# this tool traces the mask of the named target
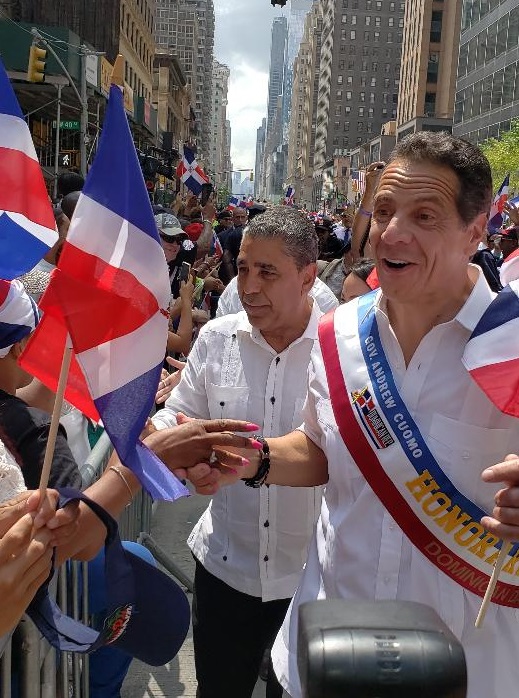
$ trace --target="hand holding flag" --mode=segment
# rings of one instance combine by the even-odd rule
[[[118,85],[112,85],[99,147],[78,203],[59,262],[41,302],[44,317],[22,357],[22,365],[51,388],[56,388],[59,369],[55,359],[62,355],[67,335],[71,338],[73,349],[72,364],[65,397],[88,417],[101,420],[123,464],[131,469],[154,498],[174,499],[188,492],[157,457],[140,442],[139,436],[151,411],[166,346],[170,289],[167,268],[151,207],[124,110],[122,93]]]

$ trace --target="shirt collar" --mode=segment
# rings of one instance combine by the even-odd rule
[[[467,299],[452,321],[460,324],[470,332],[474,330],[481,317],[496,295],[490,288],[487,283],[481,268],[473,264],[469,264],[469,274],[471,278],[475,283]],[[377,296],[375,304],[378,310],[387,318],[387,304],[381,290],[379,290]]]

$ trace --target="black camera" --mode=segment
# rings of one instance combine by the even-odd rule
[[[303,604],[299,608],[298,667],[304,698],[422,698],[466,698],[467,677],[464,651],[460,643],[431,607],[415,602],[322,600]]]

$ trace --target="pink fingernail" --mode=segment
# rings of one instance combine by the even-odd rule
[[[250,443],[251,447],[257,450],[261,450],[263,448],[262,443],[255,439],[250,439]]]
[[[256,431],[260,430],[260,427],[258,425],[251,423],[247,423],[245,426],[245,431]]]
[[[241,460],[241,465],[244,466],[250,465],[250,461],[247,459],[242,457]]]

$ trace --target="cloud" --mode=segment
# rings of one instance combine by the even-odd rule
[[[216,20],[215,33],[215,49],[214,53],[216,60],[229,66],[231,72],[228,102],[228,117],[231,122],[232,135],[231,148],[233,167],[238,168],[255,167],[256,132],[267,112],[268,80],[272,21],[274,17],[287,12],[278,7],[274,10],[269,0],[223,0],[214,0]]]

